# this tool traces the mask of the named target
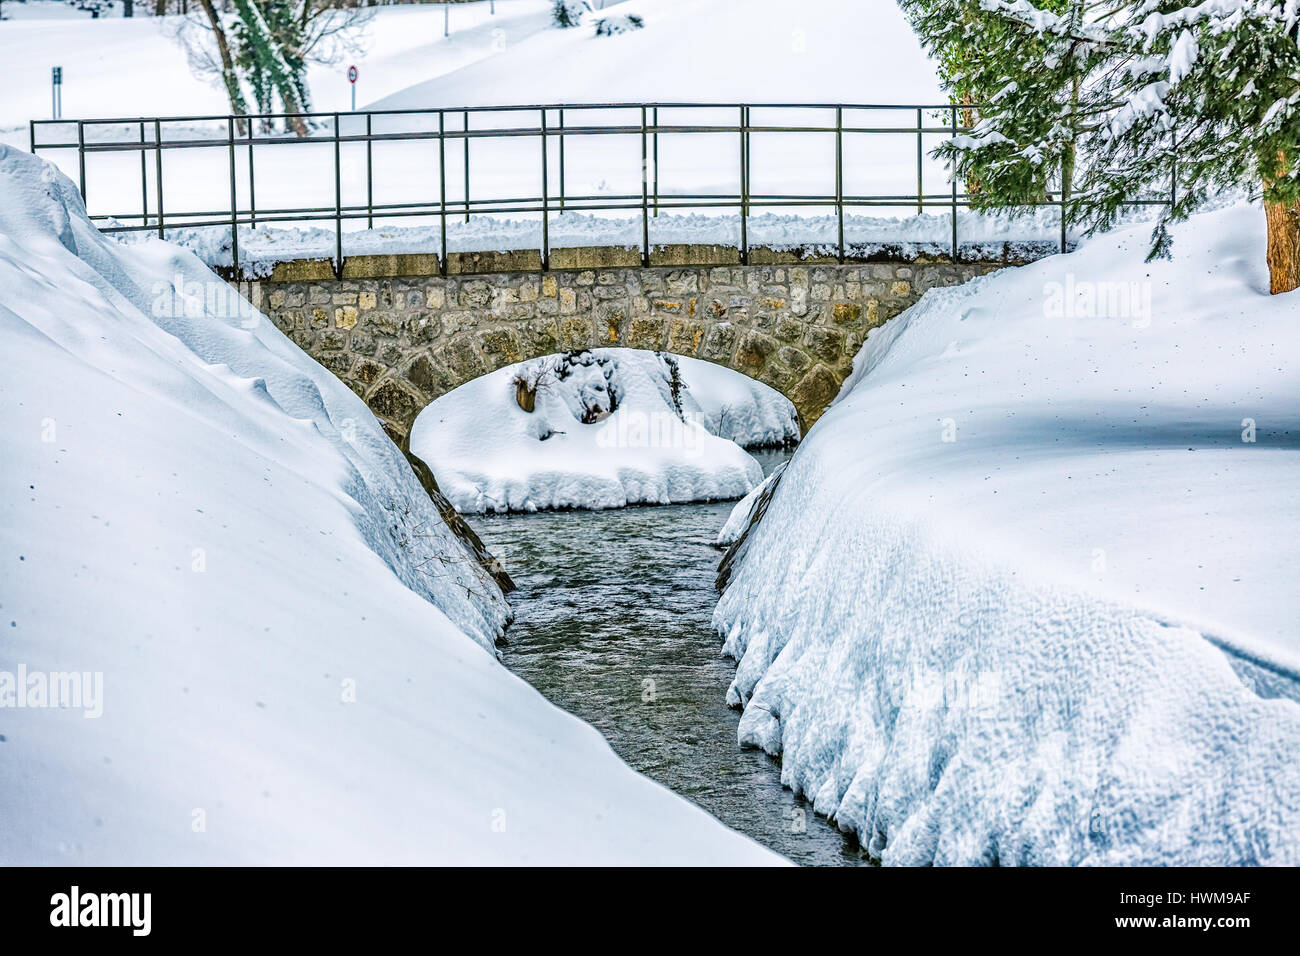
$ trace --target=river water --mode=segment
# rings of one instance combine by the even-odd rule
[[[595,726],[629,765],[702,807],[724,823],[798,863],[808,865],[868,865],[856,846],[780,784],[780,765],[761,751],[737,746],[738,712],[725,706],[725,693],[734,672],[734,662],[720,655],[721,640],[710,625],[716,599],[714,576],[721,553],[712,543],[735,503],[716,503],[477,517],[472,523],[520,587],[511,597],[516,617],[507,634],[504,662],[554,703]],[[754,452],[767,473],[790,453]]]

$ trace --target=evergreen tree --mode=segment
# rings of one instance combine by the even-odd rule
[[[1140,188],[1171,181],[1170,169],[1176,169],[1177,199],[1168,218],[1183,219],[1216,193],[1239,188],[1264,199],[1268,235],[1267,258],[1272,292],[1280,294],[1300,287],[1300,54],[1296,4],[1291,0],[1217,0],[1187,9],[1132,3],[1127,27],[1118,31],[1129,49],[1115,89],[1117,104],[1105,117],[1098,139],[1093,193],[1079,211],[1097,225],[1109,225],[1123,200],[1120,187]],[[1168,252],[1169,237],[1163,220],[1157,228],[1153,252],[1158,255]],[[1116,181],[1105,175],[1111,169],[1122,171]]]
[[[903,0],[903,6],[924,45],[939,64],[941,80],[960,111],[964,134],[939,148],[939,154],[954,163],[975,208],[1014,206],[1044,201],[1053,185],[1067,195],[1073,190],[1078,140],[1086,121],[1081,101],[1082,83],[1097,56],[1097,48],[1078,32],[1085,15],[1083,0],[1040,0],[1038,28],[1008,14],[1024,3],[1008,4],[995,0]],[[1049,23],[1060,24],[1060,29],[1044,28]]]
[[[1295,0],[1215,0],[1186,8],[1168,0],[1103,0],[1086,5],[1080,0],[904,0],[923,41],[938,53],[950,91],[979,98],[983,109],[972,130],[940,148],[960,174],[981,182],[972,204],[984,208],[1028,203],[1052,175],[1059,176],[1070,219],[1092,230],[1110,227],[1134,200],[1173,200],[1153,231],[1152,257],[1169,253],[1168,222],[1185,218],[1215,193],[1242,187],[1264,198],[1269,232],[1268,263],[1274,293],[1300,288],[1300,51]]]

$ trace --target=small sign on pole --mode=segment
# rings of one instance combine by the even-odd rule
[[[62,70],[61,66],[54,66],[52,69],[52,119],[61,119],[61,100]]]
[[[350,65],[347,71],[347,78],[351,88],[351,108],[354,113],[356,110],[356,85],[359,73],[358,68],[354,65]]]

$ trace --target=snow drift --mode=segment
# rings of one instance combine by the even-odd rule
[[[668,503],[735,498],[747,494],[762,478],[761,466],[738,445],[778,445],[798,438],[797,418],[790,402],[772,389],[732,371],[689,358],[627,349],[598,349],[517,363],[471,381],[434,401],[418,418],[411,433],[411,451],[430,464],[444,493],[462,512],[529,511],[552,508],[607,508],[639,503]]]
[[[771,862],[776,858],[622,764],[594,730],[555,708],[499,665],[489,651],[508,614],[499,590],[443,523],[406,461],[355,394],[310,360],[188,253],[162,242],[123,247],[92,228],[71,182],[30,155],[0,147],[0,326],[8,359],[0,396],[4,494],[0,498],[0,603],[6,636],[0,651],[0,859],[6,863],[149,864],[210,863]],[[85,676],[75,700],[63,675]]]
[[[1141,227],[1100,238],[1073,254],[927,294],[915,307],[870,335],[838,400],[810,433],[777,483],[766,512],[737,547],[715,621],[739,667],[728,699],[744,706],[740,740],[782,755],[782,777],[887,863],[1235,864],[1300,862],[1300,593],[1295,588],[1300,520],[1300,379],[1290,361],[1300,341],[1300,298],[1267,296],[1261,212],[1244,205],[1194,218],[1176,231],[1174,261],[1143,264],[1147,231]]]

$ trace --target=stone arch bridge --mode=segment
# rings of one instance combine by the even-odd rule
[[[771,386],[792,400],[806,429],[813,424],[839,390],[868,331],[910,306],[929,287],[958,284],[1011,262],[859,262],[815,261],[754,250],[747,265],[725,261],[725,251],[712,247],[668,247],[655,257],[684,263],[642,268],[637,249],[556,250],[548,272],[512,253],[449,256],[448,275],[440,275],[436,255],[349,256],[340,279],[329,261],[301,260],[279,264],[258,288],[257,305],[296,343],[360,394],[403,449],[417,414],[434,399],[476,377],[509,364],[568,350],[611,346],[655,350],[716,362]]]

